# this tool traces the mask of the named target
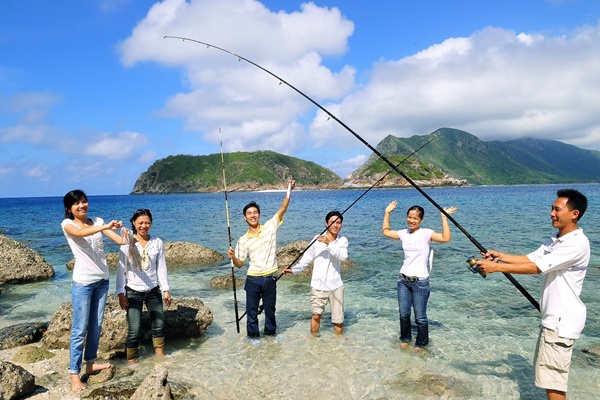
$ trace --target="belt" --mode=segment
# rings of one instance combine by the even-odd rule
[[[274,277],[277,273],[278,272],[274,272],[266,275],[248,275],[248,277],[257,278],[265,278]]]
[[[420,280],[421,278],[416,277],[412,277],[401,274],[402,277],[406,280],[410,282],[416,282]]]

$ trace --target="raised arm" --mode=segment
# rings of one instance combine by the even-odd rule
[[[391,212],[395,209],[397,205],[397,201],[391,201],[385,210],[382,227],[382,234],[387,237],[393,239],[399,240],[398,232],[391,230],[390,225],[390,218]]]
[[[451,240],[451,236],[450,229],[447,218],[445,214],[441,213],[442,229],[442,233],[434,232],[432,233],[431,240],[435,242],[446,243]],[[453,214],[457,209],[457,207],[454,206],[445,208],[443,210],[449,214]]]
[[[295,180],[290,179],[288,182],[288,188],[286,194],[278,211],[277,212],[278,217],[279,221],[282,221],[284,215],[287,210],[290,201],[291,195],[292,190],[295,188]]]

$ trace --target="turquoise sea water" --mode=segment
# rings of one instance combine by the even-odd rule
[[[349,240],[350,256],[357,264],[345,274],[345,337],[335,338],[328,311],[324,316],[321,336],[313,339],[309,334],[310,309],[308,281],[283,277],[278,283],[278,331],[284,339],[264,339],[259,347],[246,343],[244,332],[236,334],[231,291],[211,289],[208,281],[214,276],[230,274],[228,259],[210,266],[169,271],[173,297],[199,297],[214,313],[214,322],[203,339],[167,343],[169,378],[190,385],[193,398],[305,398],[388,399],[396,398],[541,399],[545,393],[534,386],[531,363],[541,315],[501,273],[482,278],[467,269],[465,259],[479,252],[463,233],[451,225],[453,237],[449,244],[434,244],[435,255],[429,311],[431,343],[425,356],[399,348],[396,282],[402,254],[399,242],[386,239],[380,234],[383,211],[391,199],[400,202],[392,217],[392,229],[404,228],[405,209],[416,203],[426,209],[424,226],[440,231],[440,213],[414,189],[372,191],[346,212],[342,232]],[[516,253],[529,253],[554,232],[548,215],[557,190],[563,186],[544,185],[425,189],[428,194],[442,206],[456,205],[460,210],[453,215],[466,231],[487,248]],[[6,285],[0,298],[0,328],[25,321],[49,320],[60,304],[70,300],[70,274],[64,265],[72,256],[61,231],[62,197],[0,199],[0,231],[40,252],[54,267],[57,275],[51,280],[21,285]],[[152,233],[166,241],[192,241],[225,254],[228,246],[224,194],[121,196],[95,196],[90,192],[90,216],[127,221],[136,208],[150,208],[155,216]],[[600,344],[600,252],[600,185],[571,185],[587,195],[591,205],[580,223],[592,243],[592,259],[581,298],[588,307],[587,324],[573,354],[569,399],[596,399],[600,392],[600,361],[583,350]],[[324,214],[333,209],[344,210],[363,192],[359,190],[295,192],[278,235],[279,246],[300,239],[308,240],[324,229]],[[284,193],[233,193],[229,193],[231,230],[235,240],[247,230],[240,209],[253,199],[261,205],[263,222],[277,210]],[[539,298],[540,276],[513,276],[535,297]],[[156,361],[151,357],[144,357],[135,373],[146,374]],[[242,311],[245,297],[242,287],[237,291]],[[117,251],[117,246],[108,245],[108,251]],[[111,275],[111,292],[115,282]]]

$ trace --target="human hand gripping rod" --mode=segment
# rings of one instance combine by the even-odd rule
[[[231,233],[229,213],[228,206],[228,201],[225,170],[223,149],[221,135],[221,130],[219,127],[220,140],[220,144],[222,165],[223,183],[225,199],[226,218],[227,222],[228,235],[229,245],[229,249],[232,249],[232,238]],[[233,259],[230,259],[231,265],[231,272],[232,284],[234,300],[234,305],[236,324],[237,333],[240,333],[240,320],[238,306],[235,273]]]
[[[274,73],[254,62],[237,54],[223,48],[201,41],[185,37],[166,35],[163,39],[178,39],[184,41],[189,41],[204,45],[208,48],[213,48],[229,54],[254,66],[272,76],[302,96],[313,104],[337,122],[360,141],[368,148],[390,166],[434,206],[443,214],[478,248],[481,253],[487,253],[487,249],[484,247],[472,236],[419,186],[380,152],[359,135],[347,125],[328,110],[303,92]],[[540,307],[537,301],[508,273],[503,273],[509,280],[530,302],[539,312]]]

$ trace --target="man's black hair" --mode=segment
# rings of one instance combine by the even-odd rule
[[[561,189],[557,191],[557,198],[567,198],[567,206],[571,211],[576,210],[580,211],[577,220],[579,220],[583,216],[587,208],[587,199],[585,195],[578,191],[574,189]]]
[[[258,214],[260,214],[260,208],[258,204],[254,201],[253,201],[249,203],[243,208],[243,213],[244,217],[246,215],[246,211],[250,208],[254,207],[258,210]]]

